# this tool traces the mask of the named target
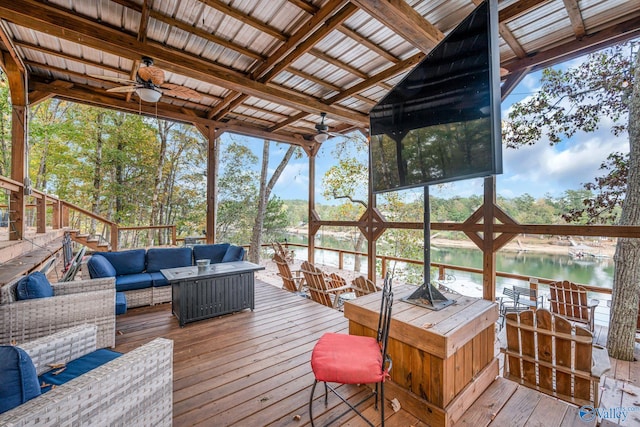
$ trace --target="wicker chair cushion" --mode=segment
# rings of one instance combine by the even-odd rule
[[[48,386],[42,388],[42,394],[51,390],[53,385],[58,386],[67,382],[121,356],[123,354],[107,349],[100,349],[69,362],[65,365],[64,370],[54,369],[43,374],[38,377],[41,384],[43,383]]]
[[[229,243],[219,243],[221,244],[199,245],[194,245],[193,250],[194,260],[205,259],[209,259],[213,263],[220,263],[224,257],[230,245]]]
[[[88,261],[87,265],[91,279],[92,278],[116,277],[116,271],[112,264],[103,256],[99,254],[95,254]]]
[[[14,346],[0,346],[0,413],[4,412],[20,405],[31,399],[40,395],[41,391],[35,367],[29,355],[23,350]]]
[[[17,300],[22,300],[51,297],[54,295],[53,288],[44,274],[40,272],[33,272],[18,281],[16,288],[17,296]]]
[[[245,252],[244,248],[240,246],[230,245],[221,261],[223,262],[227,262],[242,261],[244,257]]]
[[[136,250],[131,250],[112,252],[105,252],[98,255],[105,257],[111,264],[112,264],[116,271],[116,276],[140,273],[145,270],[146,257],[145,256],[145,249],[134,249]]]
[[[127,310],[127,304],[126,295],[122,292],[116,292],[115,313],[116,315],[125,314]]]

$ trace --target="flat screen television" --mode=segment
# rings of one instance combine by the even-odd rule
[[[500,85],[497,0],[489,0],[482,3],[453,30],[399,83],[370,111],[370,165],[371,181],[374,193],[416,187],[502,173],[502,162],[500,120]]]

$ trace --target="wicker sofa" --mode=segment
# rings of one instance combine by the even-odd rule
[[[19,278],[0,288],[0,345],[15,343],[19,344],[45,336],[70,327],[85,324],[92,324],[97,326],[97,344],[99,348],[111,347],[115,346],[115,282],[113,278],[97,279],[55,283],[51,284],[54,292],[54,297],[23,300],[17,300],[16,289]]]
[[[195,245],[191,247],[137,249],[113,252],[96,253],[87,261],[87,268],[91,278],[115,277],[116,292],[122,292],[126,295],[127,307],[131,308],[162,303],[171,302],[171,288],[169,283],[159,270],[163,269],[193,266],[196,259],[209,259],[211,263],[239,261],[243,259],[245,252],[242,247],[223,243],[206,245]]]
[[[172,389],[173,371],[173,341],[161,338],[157,339],[75,378],[0,415],[0,426],[57,425],[92,425],[171,426],[173,411]],[[48,364],[71,361],[96,350],[96,325],[81,325],[20,345],[32,359],[38,375],[51,369]]]

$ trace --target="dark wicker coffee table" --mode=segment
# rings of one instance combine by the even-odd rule
[[[167,269],[162,269],[161,272],[172,285],[172,312],[178,319],[181,327],[190,322],[206,319],[247,309],[253,310],[255,302],[254,281],[254,271],[263,270],[263,266],[244,261],[213,264],[204,269],[195,266]]]

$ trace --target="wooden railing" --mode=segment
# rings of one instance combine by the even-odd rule
[[[534,276],[502,272],[497,271],[495,276],[526,282],[531,289],[538,290],[540,285],[547,285],[558,280]],[[438,280],[445,282],[449,272],[458,271],[482,275],[484,270],[477,268],[453,265],[442,263],[432,262],[431,266],[438,269]],[[380,275],[384,277],[388,270],[390,261],[393,261],[420,266],[424,265],[424,261],[386,255],[377,255],[376,259],[381,261],[381,271]],[[314,249],[338,253],[338,263],[337,268],[343,270],[345,265],[344,260],[345,255],[358,256],[367,259],[367,254],[362,252],[318,246]],[[608,288],[575,283],[583,287],[588,291],[608,295],[612,295],[612,289]],[[307,244],[291,243],[286,243],[286,247],[291,247],[308,248]]]

